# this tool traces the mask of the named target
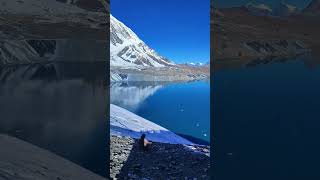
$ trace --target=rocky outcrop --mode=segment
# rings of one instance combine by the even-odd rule
[[[124,179],[144,179],[142,178],[153,179],[209,179],[210,157],[209,158],[210,147],[197,145],[191,146],[186,146],[179,144],[152,143],[151,149],[145,153],[138,145],[138,140],[127,137],[111,136],[110,143],[110,172],[111,178]]]

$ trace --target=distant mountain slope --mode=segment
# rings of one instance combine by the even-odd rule
[[[110,64],[111,66],[124,67],[162,67],[169,66],[174,64],[167,59],[157,54],[154,50],[149,47],[129,28],[121,22],[111,15],[110,16]]]
[[[16,40],[33,39],[31,40],[40,39],[85,39],[106,40],[108,37],[107,33],[109,26],[107,11],[109,7],[105,0],[94,0],[90,3],[86,0],[71,1],[71,4],[67,2],[64,3],[56,0],[22,0],[16,1],[0,0],[0,27],[1,25],[0,34],[0,39]],[[72,2],[77,2],[77,4],[72,4]],[[105,10],[101,9],[105,6]]]
[[[211,57],[218,61],[240,59],[244,61],[251,59],[264,59],[268,57],[289,57],[308,52],[310,52],[310,44],[309,34],[314,33],[312,28],[304,28],[308,19],[301,17],[288,16],[287,18],[281,18],[273,16],[261,16],[255,15],[242,6],[243,7],[238,7],[218,9],[219,15],[216,13],[214,20],[212,21],[211,32],[215,38],[211,41],[212,53]],[[308,26],[311,27],[310,25],[315,26],[316,24],[312,22],[308,22]],[[312,41],[317,38],[311,38]]]
[[[293,15],[295,15],[299,14],[299,11],[297,7],[290,4],[288,4],[284,2],[280,2],[279,6],[275,11],[274,15],[278,16],[285,17]]]
[[[250,12],[255,15],[264,16],[272,15],[273,11],[270,7],[264,4],[259,4],[257,5],[255,4],[250,3],[245,6],[249,12]]]
[[[109,17],[106,11],[108,7],[106,0],[22,0],[16,1],[0,0],[0,66],[4,65],[42,63],[56,61],[89,62],[106,61],[106,57],[109,57],[109,45],[107,31],[109,27]],[[102,7],[107,7],[104,11]]]
[[[320,0],[313,0],[303,11],[304,14],[307,15],[320,15]]]
[[[245,6],[244,6],[252,15],[261,16],[272,16],[285,17],[293,15],[297,15],[299,12],[298,8],[290,4],[286,3],[283,1],[281,1],[277,7],[273,8],[268,6],[264,4],[254,4],[250,3]]]
[[[83,9],[85,9],[91,11],[105,11],[106,7],[105,9],[104,4],[106,4],[106,1],[104,0],[56,0],[56,1],[65,3],[75,5]]]

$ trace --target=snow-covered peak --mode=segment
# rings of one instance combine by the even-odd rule
[[[125,43],[122,41],[126,40],[130,40],[132,42],[139,44],[139,43],[143,43],[133,31],[128,27],[114,17],[110,14],[110,24],[111,24],[110,28],[111,36],[110,43],[111,43],[116,46],[117,44],[121,44]]]
[[[282,1],[281,5],[286,8],[290,11],[294,11],[297,10],[297,7],[294,6],[283,2]]]
[[[127,67],[162,67],[169,66],[174,64],[167,59],[159,55],[152,49],[148,46],[128,27],[110,14],[110,55],[111,59],[110,66],[129,68]]]
[[[186,64],[184,65],[199,67],[206,66],[210,64],[210,62],[188,62],[183,64]]]
[[[263,16],[270,15],[273,13],[273,12],[272,8],[264,4],[258,4],[248,3],[246,6],[247,10],[255,15]]]
[[[196,66],[203,66],[205,64],[200,62],[193,63],[195,62],[193,62],[186,63],[187,65]]]
[[[286,3],[282,1],[279,5],[279,6],[275,13],[276,16],[289,16],[299,13],[299,12],[298,8],[292,5]]]

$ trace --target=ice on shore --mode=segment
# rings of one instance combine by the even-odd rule
[[[112,104],[110,104],[110,134],[112,135],[127,136],[138,139],[143,133],[146,134],[147,139],[154,142],[158,142],[176,144],[185,144],[192,145],[193,143],[160,126],[133,113],[127,110]]]

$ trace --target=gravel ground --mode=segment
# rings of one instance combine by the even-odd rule
[[[126,137],[111,136],[110,157],[110,175],[112,179],[209,179],[208,172],[210,167],[209,146],[191,146],[200,152],[191,151],[190,148],[180,144],[153,143],[150,150],[146,152],[141,149],[138,145],[138,140]]]

